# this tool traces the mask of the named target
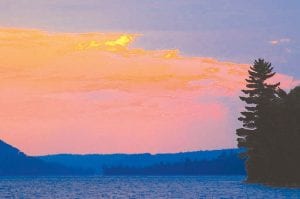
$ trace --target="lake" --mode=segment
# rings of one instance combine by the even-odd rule
[[[278,198],[282,199],[287,198],[287,199],[300,198],[300,189],[284,188],[273,188],[260,185],[251,185],[243,183],[245,176],[154,176],[145,177],[133,176],[120,176],[107,177],[99,176],[81,176],[77,177],[0,177],[0,198],[15,198],[22,199],[33,198],[44,199],[59,198],[66,199],[70,198],[74,199],[79,198],[87,199],[112,198],[130,198],[134,199],[145,198],[153,199],[166,198],[201,198],[205,199],[216,198],[221,198],[225,199],[234,198],[253,198],[257,199],[262,198]]]

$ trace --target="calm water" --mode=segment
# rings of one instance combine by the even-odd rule
[[[39,198],[55,199],[62,198],[81,198],[85,199],[94,198],[148,198],[152,199],[165,198],[229,198],[275,198],[286,199],[300,198],[300,189],[273,188],[257,185],[250,185],[242,183],[244,177],[240,176],[211,176],[189,177],[185,176],[169,177],[108,177],[94,176],[92,177],[4,177],[0,177],[0,198]]]

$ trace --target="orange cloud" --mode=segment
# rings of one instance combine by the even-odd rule
[[[66,33],[49,33],[31,30],[12,30],[2,29],[0,41],[1,64],[7,67],[3,74],[9,76],[12,72],[16,78],[9,78],[5,81],[13,80],[22,81],[22,86],[32,86],[55,91],[59,90],[63,91],[87,89],[127,89],[147,86],[151,87],[156,86],[168,89],[196,89],[197,86],[190,86],[189,82],[208,79],[213,80],[217,84],[227,89],[232,89],[233,84],[234,85],[240,85],[244,77],[247,65],[221,62],[213,59],[193,57],[186,57],[180,56],[178,50],[160,50],[152,51],[127,47],[134,40],[137,35],[132,34],[114,33],[107,33],[103,34],[99,33],[76,34]],[[237,80],[236,84],[231,83]]]
[[[15,29],[7,29],[1,28],[0,34],[0,137],[5,139],[31,154],[39,154],[65,152],[84,153],[99,152],[103,153],[122,152],[168,152],[231,147],[235,147],[234,136],[234,119],[227,103],[237,103],[239,92],[247,75],[248,65],[228,62],[222,62],[212,58],[193,57],[181,56],[178,49],[168,50],[147,50],[140,48],[133,48],[129,46],[140,35],[125,33],[51,33],[37,30]],[[298,81],[293,81],[292,77],[281,74],[276,77],[282,81],[285,88],[294,85]]]

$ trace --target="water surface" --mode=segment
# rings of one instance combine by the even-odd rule
[[[263,198],[296,199],[300,198],[300,189],[282,188],[273,188],[260,185],[251,185],[243,183],[244,176],[177,176],[167,177],[163,176],[139,177],[128,177],[124,176],[120,177],[112,177],[94,176],[86,177],[80,176],[78,177],[0,177],[0,198],[20,198],[24,199],[31,198],[43,199],[60,198],[64,199],[75,198],[91,199],[108,198],[130,198],[134,199],[145,198],[153,199],[166,198],[178,199],[185,198],[221,198],[225,199],[245,198],[256,199]]]

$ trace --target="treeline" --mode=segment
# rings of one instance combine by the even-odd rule
[[[96,171],[96,174],[102,175],[103,173],[102,167],[105,165],[108,167],[119,165],[124,165],[132,167],[144,167],[151,166],[157,164],[161,162],[168,163],[182,162],[186,159],[194,160],[215,159],[223,153],[233,153],[237,154],[241,152],[241,149],[221,149],[223,150],[199,151],[188,152],[157,154],[151,154],[147,153],[141,154],[88,154],[84,155],[68,154],[59,154],[55,155],[39,156],[39,158],[49,163],[58,163],[70,167],[79,168],[92,169]]]
[[[239,119],[243,124],[243,128],[237,129],[238,141],[239,147],[246,148],[246,152],[241,155],[246,158],[247,181],[249,182],[288,186],[300,186],[300,95],[300,87],[296,87],[287,93],[280,88],[280,83],[270,84],[268,79],[273,77],[275,73],[271,64],[259,58],[250,68],[249,72],[249,78],[245,80],[247,89],[241,91],[246,95],[239,97],[247,104]]]
[[[228,154],[224,153],[216,159],[210,160],[200,160],[202,161],[197,160],[185,159],[187,160],[174,163],[166,163],[162,162],[159,164],[155,164],[150,166],[142,167],[125,166],[123,165],[107,167],[103,167],[103,174],[106,175],[244,175],[245,173],[244,165],[244,161],[240,159],[236,153],[230,153]]]

